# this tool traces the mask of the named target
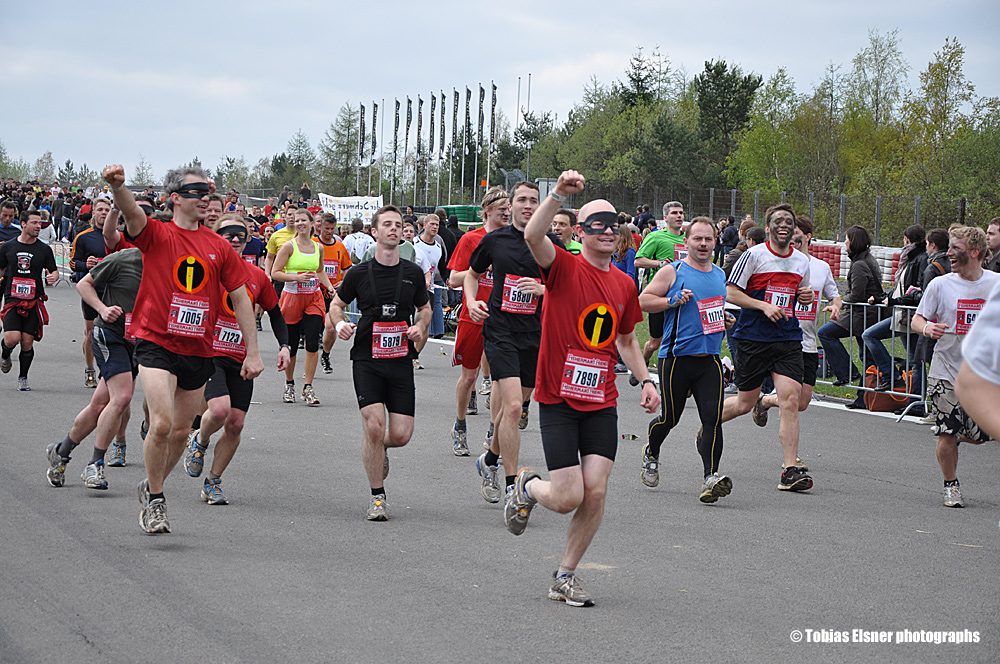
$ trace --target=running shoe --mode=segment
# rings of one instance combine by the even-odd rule
[[[321,354],[321,362],[322,368],[325,374],[332,374],[333,370],[330,359],[329,353],[323,352]]]
[[[389,474],[390,466],[388,457],[387,450],[385,450],[385,454],[383,466],[383,479],[387,478]]]
[[[126,464],[125,458],[126,452],[126,444],[124,440],[120,441],[116,438],[112,443],[109,449],[108,454],[107,467],[124,467]]]
[[[738,393],[738,386],[733,382],[724,388],[724,393],[728,395],[734,395]]]
[[[615,364],[614,370],[616,374],[624,374],[628,373],[628,369],[624,363],[619,362]]]
[[[139,516],[139,523],[145,532],[152,534],[161,533],[170,533],[170,527],[167,517],[165,500],[161,498],[148,501],[143,507]]]
[[[302,398],[305,403],[310,406],[316,406],[320,405],[320,401],[316,396],[312,385],[307,385],[303,387]]]
[[[529,498],[525,492],[525,486],[528,481],[535,478],[540,478],[539,474],[529,467],[524,467],[518,474],[512,489],[508,494],[504,509],[504,520],[508,531],[515,535],[521,535],[525,529],[532,509],[537,501]]]
[[[108,489],[108,484],[104,472],[105,464],[104,460],[100,459],[95,462],[87,465],[81,475],[84,485],[88,488],[100,490],[104,490]]]
[[[259,332],[263,331],[261,319],[258,317],[256,320],[256,328],[258,332]]]
[[[18,377],[18,391],[31,391],[31,388],[28,383],[26,377]]]
[[[945,486],[943,493],[943,505],[947,507],[958,508],[964,508],[965,505],[959,485],[955,484],[950,486]]]
[[[200,433],[197,429],[188,436],[187,450],[184,461],[185,469],[188,475],[195,478],[200,476],[203,470],[205,452],[207,449],[208,444],[203,444],[200,438]]]
[[[522,405],[521,415],[518,424],[518,429],[523,430],[527,428],[528,422],[528,416],[529,414],[528,407]]]
[[[717,472],[706,477],[698,500],[704,503],[714,503],[721,497],[729,495],[732,490],[733,484],[731,480],[728,476],[720,476]]]
[[[424,368],[420,363],[418,359],[413,359],[412,363],[413,365],[413,369],[416,370],[423,370]]]
[[[792,491],[803,491],[811,489],[813,485],[813,480],[808,474],[794,466],[790,466],[784,470],[778,485],[779,490]]]
[[[212,505],[223,505],[228,504],[228,500],[224,497],[221,485],[221,478],[217,478],[213,479],[206,477],[201,492],[201,499]]]
[[[478,474],[483,478],[481,492],[485,500],[490,503],[495,503],[499,502],[501,493],[501,488],[498,477],[498,470],[499,466],[488,466],[485,461],[486,454],[485,452],[477,458],[476,467]]]
[[[96,369],[92,367],[87,367],[85,370],[85,387],[90,388],[96,388],[97,386]]]
[[[371,497],[370,503],[366,517],[369,521],[388,521],[386,498],[384,494],[378,494]]]
[[[491,394],[492,386],[492,381],[490,376],[484,376],[482,382],[479,392],[483,396]]]
[[[643,447],[642,454],[642,462],[641,479],[644,485],[651,488],[658,486],[659,481],[658,464],[658,459],[649,453],[649,445],[647,444]]]
[[[488,451],[491,447],[494,434],[494,428],[492,422],[491,425],[487,432],[483,445],[484,449]]]
[[[768,417],[767,409],[763,407],[762,400],[765,395],[762,392],[758,397],[752,409],[752,419],[755,424],[760,427],[764,427],[767,425]]]
[[[12,361],[10,357],[4,358],[0,356],[0,372],[6,374],[11,370],[12,366]]]
[[[141,424],[140,433],[141,440],[145,440],[148,433],[149,427],[148,422],[144,419]]]
[[[477,393],[473,390],[470,396],[469,402],[467,406],[467,415],[478,415],[477,397]]]
[[[574,574],[560,575],[559,577],[558,572],[553,572],[553,582],[549,590],[548,597],[553,600],[564,601],[568,606],[579,607],[589,607],[594,606],[594,602],[590,595],[582,589],[579,581]]]
[[[145,506],[150,500],[150,495],[148,478],[143,478],[145,479],[141,480],[137,488],[139,500],[141,504]]]
[[[47,446],[46,451],[49,467],[46,472],[47,479],[50,485],[54,487],[61,487],[64,483],[64,476],[66,465],[70,459],[61,457],[57,451],[60,443],[56,442]]]
[[[807,472],[809,469],[807,465],[802,461],[800,457],[797,456],[796,459],[795,467],[804,472]],[[782,462],[780,465],[781,470],[783,471],[785,467]]]
[[[452,436],[453,440],[453,451],[456,456],[469,456],[470,453],[467,442],[467,430],[458,430],[457,427],[453,426]]]
[[[294,383],[286,383],[283,398],[283,403],[295,403],[296,399],[295,400]]]

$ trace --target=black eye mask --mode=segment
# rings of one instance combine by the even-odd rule
[[[247,232],[245,226],[237,224],[231,224],[233,225],[228,225],[222,228],[217,231],[218,234],[225,237],[227,235],[231,237],[236,237],[241,241],[245,241],[247,237]]]
[[[208,183],[200,182],[195,182],[183,185],[181,189],[175,192],[182,198],[201,198],[210,194],[210,188]]]
[[[615,235],[620,235],[620,231],[618,227],[619,219],[617,213],[610,211],[600,211],[591,214],[580,224],[586,234],[591,235],[603,234],[609,227]],[[594,222],[599,222],[603,224],[603,227],[596,228],[592,227]]]

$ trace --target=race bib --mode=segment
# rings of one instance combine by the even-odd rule
[[[319,288],[317,278],[311,278],[304,282],[287,282],[283,290],[291,294],[312,294],[318,292]]]
[[[136,337],[131,334],[131,328],[133,313],[125,313],[125,323],[124,334],[125,340],[130,342],[134,344],[136,341]]]
[[[242,332],[238,324],[234,321],[221,318],[217,318],[213,344],[213,351],[232,353],[240,353],[244,351],[243,338]]]
[[[807,305],[797,302],[795,306],[795,317],[801,321],[817,321],[818,306],[820,297],[819,291],[814,291],[814,298],[811,304]]]
[[[725,328],[725,310],[724,312],[725,299],[722,295],[717,297],[697,301],[697,302],[703,333],[707,335],[724,332]]]
[[[338,280],[339,268],[339,264],[335,261],[328,261],[324,260],[324,269],[330,280],[335,284]]]
[[[674,244],[675,254],[675,260],[682,260],[687,257],[688,253],[687,249],[685,244]]]
[[[398,322],[377,322],[373,323],[372,346],[372,355],[374,359],[386,359],[406,357],[409,351],[406,335],[408,324],[404,321]]]
[[[187,337],[203,337],[206,333],[206,322],[208,317],[209,305],[209,299],[175,293],[171,301],[167,326],[168,332]]]
[[[517,284],[520,277],[509,274],[505,276],[501,307],[501,310],[509,313],[524,314],[533,314],[537,311],[538,303],[538,297],[532,294],[526,293],[519,290]],[[534,279],[539,283],[541,283],[540,279]]]
[[[984,299],[958,299],[957,314],[956,333],[959,335],[964,335],[968,333],[985,303]]]
[[[481,274],[478,280],[478,284],[479,288],[493,289],[493,276],[492,269],[488,269],[485,273]]]
[[[35,298],[36,287],[36,283],[34,279],[17,277],[12,277],[12,285],[11,294],[13,298],[25,300],[31,300]]]
[[[256,266],[257,264],[257,257],[252,255],[242,255],[242,257],[248,264]]]
[[[596,403],[605,403],[605,384],[607,380],[609,363],[607,357],[570,350],[567,354],[559,392],[560,396]]]
[[[792,302],[797,290],[788,286],[768,285],[765,290],[765,296],[764,301],[774,305],[780,307],[787,317],[793,316],[793,309]]]

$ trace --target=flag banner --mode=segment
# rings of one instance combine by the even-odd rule
[[[457,127],[458,113],[460,101],[460,96],[457,90],[453,88],[453,112],[452,135],[452,148],[451,152],[453,160],[457,154],[457,139],[458,141]]]
[[[467,133],[470,126],[471,128],[470,114],[471,90],[466,86],[465,124],[463,127],[463,140],[464,154],[468,156],[468,138]]]
[[[445,122],[445,110],[446,98],[444,93],[442,90],[441,95],[440,122],[439,155],[439,160],[443,160],[445,147],[445,131],[446,127]]]
[[[406,129],[404,136],[404,169],[405,167],[405,162],[408,151],[408,140],[412,117],[412,102],[408,96],[407,99]]]
[[[393,163],[395,164],[397,160],[398,150],[398,131],[400,123],[400,103],[397,98],[395,101],[395,119],[393,141]]]
[[[366,196],[336,197],[320,193],[319,198],[323,211],[334,214],[339,224],[348,224],[356,217],[360,217],[369,225],[375,212],[383,206],[383,196],[371,197]]]
[[[479,89],[479,104],[478,127],[476,147],[478,155],[481,151],[483,144],[484,118],[484,111],[483,107],[485,95],[485,90],[480,84]]]
[[[361,103],[360,108],[359,135],[359,142],[358,165],[359,167],[364,164],[365,142],[365,106]]]
[[[372,140],[371,155],[370,164],[374,164],[376,161],[377,133],[377,119],[378,107],[377,103],[373,102],[372,123],[372,130],[371,134]]]
[[[433,157],[435,144],[435,130],[436,126],[435,121],[435,114],[437,97],[432,94],[431,98],[429,126],[429,139],[427,155],[429,159]]]
[[[422,128],[422,110],[423,100],[418,96],[418,117],[417,124],[416,147],[416,151],[418,158],[421,154]]]
[[[495,119],[495,115],[497,99],[497,86],[491,82],[492,88],[491,119],[490,117],[490,136],[489,149],[490,153],[494,153],[495,149],[496,132]]]

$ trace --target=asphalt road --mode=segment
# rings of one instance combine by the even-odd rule
[[[37,349],[29,394],[16,391],[16,370],[0,378],[0,462],[8,474],[0,486],[0,662],[32,662],[465,661],[936,661],[988,662],[1000,659],[1000,608],[996,580],[1000,511],[996,491],[1000,460],[995,444],[962,448],[959,472],[968,508],[954,511],[941,506],[941,477],[929,428],[839,409],[812,407],[803,416],[801,453],[817,483],[809,494],[780,493],[776,413],[765,430],[746,417],[726,425],[723,470],[735,480],[732,495],[711,506],[698,502],[701,464],[692,441],[698,425],[693,403],[663,447],[660,487],[649,490],[639,482],[641,440],[622,442],[610,484],[605,520],[578,573],[598,606],[580,610],[546,599],[547,583],[561,556],[569,517],[536,509],[523,536],[514,538],[503,527],[501,508],[483,501],[473,463],[489,421],[486,414],[469,417],[471,458],[455,458],[450,448],[455,371],[434,343],[425,350],[417,377],[418,407],[413,441],[391,455],[388,523],[365,521],[369,493],[360,458],[361,434],[345,344],[334,348],[335,373],[315,380],[321,407],[281,404],[282,377],[272,368],[259,380],[242,445],[224,479],[229,506],[207,506],[199,497],[200,483],[177,468],[166,483],[172,534],[151,536],[140,531],[135,487],[143,475],[136,416],[129,427],[128,467],[108,469],[110,491],[87,490],[79,479],[93,439],[86,441],[68,467],[66,487],[53,489],[45,481],[45,445],[60,439],[93,392],[83,387],[79,304],[74,292],[62,285],[50,291],[52,323]],[[854,630],[891,631],[892,643],[794,643],[795,629],[806,639]],[[959,645],[895,642],[900,631],[978,632],[979,642]],[[638,391],[625,386],[620,409],[620,432],[643,435],[649,418],[638,408]],[[544,468],[535,408],[522,439],[521,464]],[[276,343],[265,336],[265,361],[273,367]]]

